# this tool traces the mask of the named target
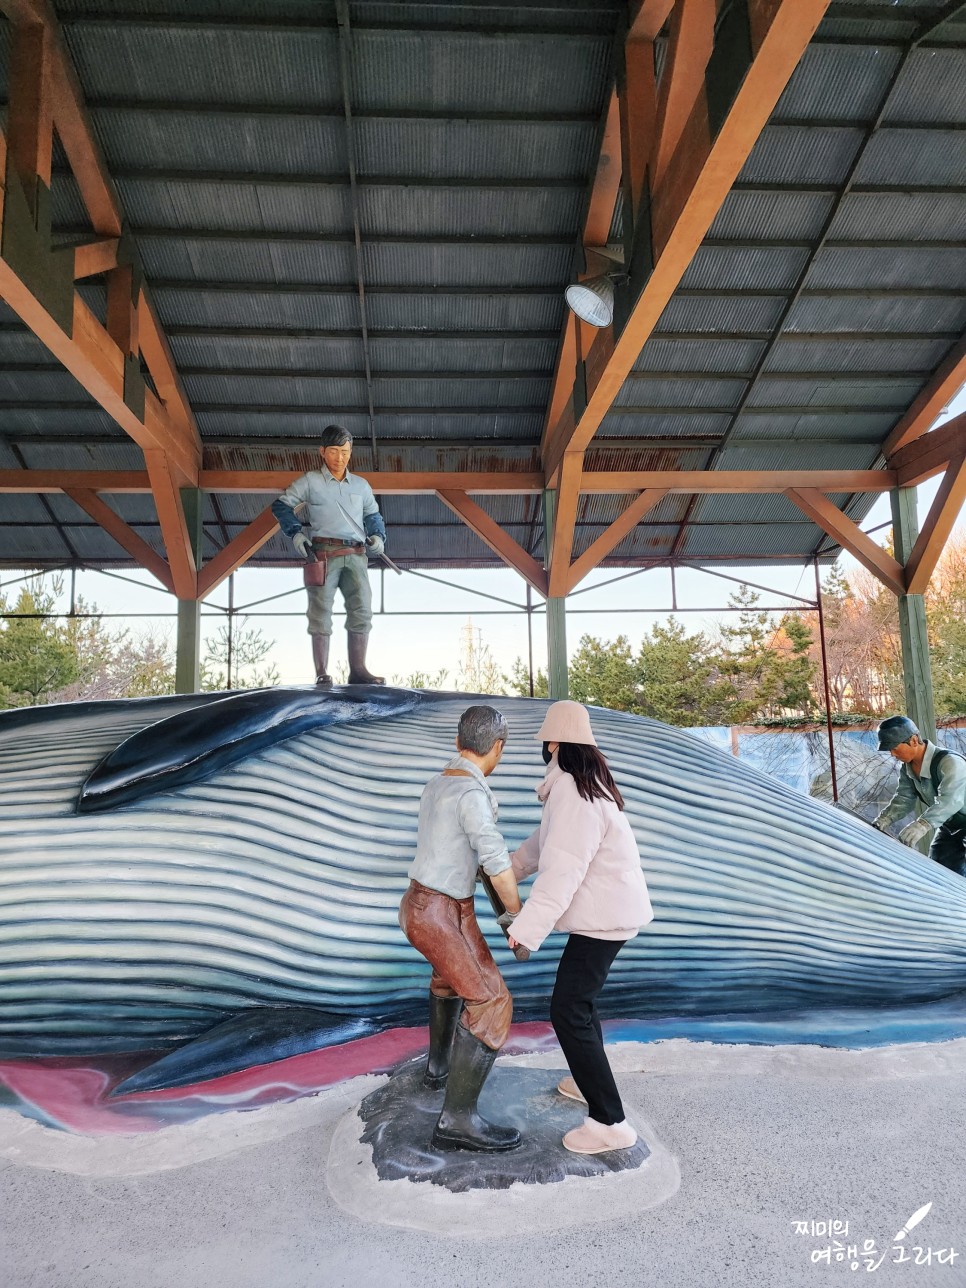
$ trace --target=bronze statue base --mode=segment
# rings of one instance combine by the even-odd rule
[[[445,1093],[422,1086],[426,1060],[423,1055],[402,1065],[388,1082],[363,1100],[358,1112],[363,1128],[361,1141],[372,1147],[372,1163],[381,1181],[406,1179],[444,1187],[455,1194],[477,1189],[504,1190],[517,1181],[530,1185],[560,1182],[569,1177],[595,1177],[640,1168],[651,1154],[643,1137],[632,1148],[595,1155],[573,1155],[562,1146],[562,1136],[583,1121],[584,1107],[559,1095],[555,1086],[566,1070],[497,1065],[484,1086],[479,1103],[480,1113],[495,1122],[519,1128],[524,1142],[510,1153],[484,1154],[470,1151],[436,1152],[430,1143]]]

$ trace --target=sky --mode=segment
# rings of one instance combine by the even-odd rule
[[[525,583],[511,570],[478,570],[392,574],[370,568],[375,614],[368,661],[370,669],[392,681],[421,673],[431,678],[445,670],[442,686],[456,686],[468,628],[502,671],[509,671],[515,658],[529,658]],[[572,654],[584,633],[608,640],[625,633],[635,645],[654,622],[672,614],[671,574],[665,567],[627,575],[625,569],[601,569],[589,575],[567,601],[567,649]],[[241,569],[234,577],[235,604],[271,644],[270,656],[282,684],[308,683],[314,678],[306,627],[300,566],[293,557],[292,569]],[[680,568],[675,575],[678,616],[690,632],[712,625],[742,580],[761,586],[760,605],[779,609],[795,607],[795,596],[814,602],[815,588],[813,566],[794,567],[715,565],[715,574]],[[76,591],[103,612],[111,630],[164,633],[174,640],[173,600],[147,573],[125,572],[122,577],[79,571]],[[224,583],[203,608],[203,636],[213,636],[224,622],[228,583]],[[532,616],[534,670],[547,667],[544,613],[536,610]],[[888,494],[878,498],[862,526],[867,531],[892,521]],[[935,478],[918,488],[920,523],[924,518],[941,480]],[[345,661],[344,630],[337,614],[330,670]],[[937,425],[966,409],[965,388],[937,421]],[[22,573],[0,570],[0,592],[9,585]],[[844,554],[838,563],[845,572],[856,565],[850,556]],[[887,526],[873,536],[882,541],[888,534]],[[958,523],[966,523],[966,506]]]

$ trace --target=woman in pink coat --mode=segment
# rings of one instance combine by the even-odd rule
[[[579,702],[559,701],[550,706],[538,735],[548,769],[537,793],[544,806],[541,825],[510,858],[518,881],[538,872],[525,906],[512,922],[510,946],[523,945],[535,952],[553,929],[570,933],[560,960],[550,1006],[551,1021],[573,1077],[564,1078],[557,1089],[564,1095],[587,1103],[588,1113],[583,1125],[564,1135],[563,1145],[572,1152],[592,1154],[633,1146],[638,1134],[626,1120],[617,1087],[605,1053],[596,1002],[612,964],[623,945],[654,918],[635,838],[623,810],[623,799],[594,738],[587,710]]]

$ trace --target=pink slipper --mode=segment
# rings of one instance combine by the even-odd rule
[[[594,1154],[633,1147],[637,1140],[637,1132],[626,1120],[609,1126],[587,1117],[582,1126],[574,1129],[565,1135],[562,1142],[565,1148],[571,1152],[582,1154]]]
[[[584,1097],[580,1091],[573,1077],[568,1075],[563,1078],[556,1088],[559,1094],[565,1097],[579,1102],[583,1104],[587,1103]]]

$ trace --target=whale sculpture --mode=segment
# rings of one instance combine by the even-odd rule
[[[403,938],[395,919],[413,849],[421,788],[452,754],[456,724],[469,696],[355,686],[64,705],[0,713],[0,1056],[170,1051],[198,1038],[219,1069],[279,1048],[278,1017],[297,1033],[292,1051],[424,1020],[428,967]],[[594,709],[594,730],[622,789],[654,903],[655,919],[618,957],[603,998],[606,1013],[620,1016],[691,1015],[922,1002],[966,988],[966,881],[835,809],[794,792],[679,729],[638,717]],[[533,790],[544,772],[535,740],[546,702],[500,697],[511,731],[503,761],[490,781],[500,803],[500,824],[512,848],[538,824],[540,810]],[[478,915],[510,983],[519,1017],[544,1017],[562,938],[517,965],[481,901]],[[159,1060],[156,1084],[190,1077],[174,1053]]]

